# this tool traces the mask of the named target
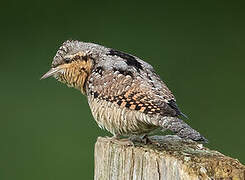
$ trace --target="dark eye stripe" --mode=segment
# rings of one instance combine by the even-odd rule
[[[75,61],[81,59],[87,61],[88,60],[88,56],[86,55],[87,56],[82,56],[82,57],[79,55],[75,55],[74,57],[70,58],[64,58],[64,62],[67,63],[71,63],[69,62]]]

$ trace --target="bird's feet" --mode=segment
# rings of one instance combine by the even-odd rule
[[[107,139],[108,139],[112,142],[119,145],[126,146],[133,146],[136,144],[134,143],[142,144],[147,145],[145,144],[150,144],[158,146],[160,146],[160,143],[156,140],[151,138],[150,139],[146,133],[145,135],[141,136],[132,136],[128,138],[120,139],[119,136],[107,137]]]
[[[159,142],[156,141],[150,138],[149,137],[146,133],[145,135],[141,136],[134,136],[130,137],[130,140],[134,142],[140,143],[146,145],[147,144],[151,144],[155,145],[160,146]]]
[[[145,145],[150,142],[150,140],[147,135],[142,135],[144,136],[132,136],[128,138],[133,142],[145,144]]]
[[[112,142],[119,145],[126,146],[134,146],[133,140],[132,142],[131,139],[127,138],[123,139],[121,139],[117,136],[112,136],[114,137],[107,137],[107,139],[108,139]]]

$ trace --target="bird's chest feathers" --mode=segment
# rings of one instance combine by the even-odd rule
[[[120,107],[116,104],[96,98],[90,97],[89,95],[88,100],[92,114],[98,124],[101,128],[104,128],[110,132],[115,135],[123,135],[142,134],[147,133],[155,129],[157,127],[149,123],[151,121],[151,117],[143,113],[131,110],[127,108],[122,108]]]

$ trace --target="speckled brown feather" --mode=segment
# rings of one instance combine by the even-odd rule
[[[112,102],[118,105],[122,108],[128,108],[132,110],[139,111],[143,113],[152,114],[156,114],[176,116],[176,112],[165,102],[169,99],[174,99],[172,94],[163,84],[163,88],[159,91],[154,87],[147,77],[139,76],[137,71],[129,75],[125,75],[117,70],[111,70],[99,74],[94,71],[91,75],[89,79],[88,86],[88,91],[94,95],[98,96],[97,98]],[[145,74],[142,72],[143,75]]]
[[[177,105],[175,98],[166,85],[155,72],[152,66],[139,58],[116,50],[95,44],[76,41],[66,41],[59,49],[52,63],[52,69],[42,77],[48,77],[52,75],[61,82],[65,83],[69,86],[77,88],[88,97],[88,101],[92,114],[99,126],[106,129],[115,135],[127,135],[148,133],[157,128],[170,129],[182,138],[189,138],[198,141],[206,141],[206,139],[184,122],[178,118],[182,114]]]

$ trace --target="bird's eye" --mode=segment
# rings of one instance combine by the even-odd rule
[[[76,60],[80,59],[80,55],[77,55],[72,59]]]
[[[71,62],[70,61],[70,58],[64,58],[64,62],[67,63]]]

